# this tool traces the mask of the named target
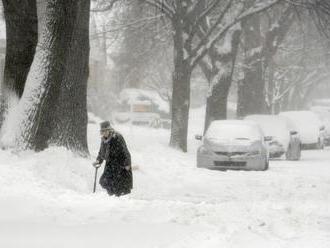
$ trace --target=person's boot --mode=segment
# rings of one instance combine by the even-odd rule
[[[118,197],[126,195],[131,193],[131,190],[126,190],[119,193],[114,194]]]
[[[109,196],[113,196],[114,194],[111,190],[107,189],[107,192]]]

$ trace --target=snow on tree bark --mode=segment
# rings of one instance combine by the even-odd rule
[[[232,77],[233,73],[240,40],[241,33],[241,29],[236,29],[227,33],[225,43],[222,47],[215,49],[211,49],[209,53],[212,62],[211,64],[211,68],[206,69],[207,65],[201,66],[204,73],[209,74],[208,78],[210,85],[209,93],[207,97],[206,110],[205,122],[204,127],[204,133],[205,133],[211,122],[215,120],[227,119],[227,103],[229,91],[230,87],[232,83]],[[202,61],[201,64],[205,64]]]
[[[223,1],[218,0],[210,2],[199,0],[174,0],[170,5],[167,1],[149,0],[143,0],[143,2],[161,10],[164,14],[172,23],[174,50],[175,57],[174,62],[172,106],[172,125],[170,143],[171,147],[176,147],[187,152],[187,135],[190,99],[190,79],[192,71],[207,54],[210,48],[217,44],[234,25],[255,15],[270,8],[281,0],[257,1],[253,1],[254,5],[250,8],[246,10],[241,8],[242,6],[241,2],[231,1],[233,0]],[[208,28],[201,37],[197,37],[201,25],[204,21],[212,19]]]
[[[190,98],[190,81],[192,69],[187,58],[186,60],[184,52],[185,48],[184,32],[181,19],[179,18],[173,21],[174,23],[175,31],[173,39],[174,41],[174,63],[173,82],[172,101],[171,110],[172,120],[171,129],[170,146],[181,149],[182,151],[187,152],[187,145],[188,123],[189,116]]]
[[[66,1],[62,0],[48,0],[46,10],[45,29],[38,45],[37,51],[30,72],[28,76],[24,93],[16,111],[12,111],[8,119],[9,123],[17,125],[9,131],[12,135],[4,135],[1,141],[8,145],[13,145],[19,149],[26,149],[43,150],[50,144],[62,145],[81,154],[88,154],[86,135],[87,120],[86,97],[86,89],[88,72],[89,43],[88,38],[89,8],[90,2],[83,0]]]
[[[272,79],[272,74],[273,59],[286,36],[296,17],[294,8],[286,3],[280,6],[279,11],[273,10],[273,15],[279,16],[275,23],[269,12],[267,16],[270,26],[261,35],[260,26],[260,17],[256,16],[244,25],[244,47],[245,51],[244,72],[244,79],[239,83],[238,116],[243,117],[250,114],[263,113],[269,113],[274,111],[275,106],[273,106],[274,99],[271,95],[273,90],[272,87],[276,87]]]
[[[263,66],[265,85],[266,94],[267,112],[274,114],[278,113],[280,108],[279,104],[282,98],[278,96],[278,89],[281,89],[278,85],[279,81],[274,78],[275,74],[275,69],[276,63],[274,57],[277,53],[278,49],[283,42],[287,35],[292,25],[296,19],[296,14],[294,8],[291,6],[289,4],[281,14],[275,13],[279,15],[279,19],[274,23],[272,25],[265,35],[265,40],[262,53],[263,57]],[[272,21],[270,17],[270,22]]]
[[[263,63],[261,55],[262,47],[262,40],[260,26],[260,15],[256,15],[245,21],[242,25],[244,42],[243,46],[244,54],[244,66],[243,70],[244,74],[243,79],[239,82],[238,89],[238,98],[237,113],[238,117],[243,117],[247,115],[254,114],[260,114],[266,112],[266,108],[263,72]]]

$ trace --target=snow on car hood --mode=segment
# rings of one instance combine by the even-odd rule
[[[212,138],[208,138],[204,140],[204,145],[209,149],[213,151],[235,152],[247,152],[251,150],[251,147],[255,146],[260,147],[261,143],[260,140],[240,139],[222,139]]]

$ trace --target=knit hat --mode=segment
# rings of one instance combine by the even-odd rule
[[[111,125],[109,121],[105,121],[101,123],[100,124],[100,131],[110,130],[114,129],[111,127]]]

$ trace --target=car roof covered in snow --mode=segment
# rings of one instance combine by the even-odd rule
[[[292,111],[282,112],[278,115],[283,116],[285,116],[296,123],[298,125],[316,125],[321,126],[322,124],[322,123],[319,117],[314,112],[310,111],[305,111]]]
[[[292,131],[296,130],[296,128],[294,124],[290,119],[283,115],[250,115],[245,117],[245,120],[248,120],[256,122],[263,130],[267,135],[273,133],[274,130],[285,129],[287,132],[287,130]]]
[[[213,121],[207,131],[205,137],[208,139],[216,138],[225,139],[229,139],[246,138],[252,140],[259,140],[262,138],[263,134],[262,130],[260,128],[255,122],[246,120],[221,120],[219,121]]]
[[[285,143],[287,143],[289,138],[289,132],[292,131],[296,131],[296,128],[292,122],[288,118],[284,116],[274,115],[250,115],[245,117],[245,120],[255,121],[261,128],[266,136],[270,136],[275,137],[279,140]]]

